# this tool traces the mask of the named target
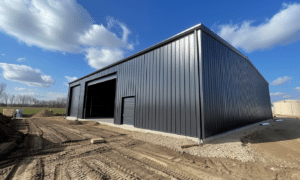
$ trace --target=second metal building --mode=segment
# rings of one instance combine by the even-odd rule
[[[253,65],[248,58],[217,35],[201,24],[199,24],[168,39],[151,47],[81,78],[69,83],[69,90],[67,110],[67,116],[80,119],[90,119],[105,120],[117,124],[130,124],[136,127],[196,137],[203,139],[236,128],[271,118],[272,114],[268,83]]]

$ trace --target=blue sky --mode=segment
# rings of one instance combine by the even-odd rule
[[[300,1],[276,1],[272,0],[262,1],[178,1],[152,1],[148,0],[136,1],[64,0],[0,0],[0,82],[7,83],[7,94],[29,94],[39,99],[48,100],[66,96],[68,91],[67,83],[90,73],[109,64],[147,48],[197,24],[201,23],[215,32],[246,55],[270,84],[270,93],[272,102],[285,99],[300,99],[300,81],[299,77],[300,65]]]

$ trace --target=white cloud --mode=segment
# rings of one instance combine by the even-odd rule
[[[291,98],[293,96],[289,95],[284,95],[283,98]]]
[[[0,66],[3,70],[3,77],[8,80],[23,83],[29,85],[27,86],[44,87],[49,87],[54,84],[55,84],[55,81],[49,76],[44,74],[38,69],[34,69],[28,66],[22,65],[10,64],[4,63],[0,63]]]
[[[110,64],[115,61],[123,59],[124,55],[124,53],[122,50],[118,49],[107,49],[101,48],[103,49],[95,48],[90,48],[88,49],[87,50],[86,58],[87,60],[89,65],[94,68],[97,69],[99,69]]]
[[[17,61],[20,62],[24,62],[26,58],[18,58]]]
[[[255,21],[245,21],[241,24],[226,24],[218,26],[219,30],[218,34],[230,43],[237,48],[241,48],[247,52],[251,52],[256,50],[263,49],[271,48],[277,45],[286,45],[296,41],[300,40],[300,4],[296,3],[290,4],[283,3],[283,8],[269,20],[267,20],[259,25],[256,26],[251,24]]]
[[[20,88],[17,87],[13,88],[17,91],[27,91],[27,89],[25,88],[20,87]]]
[[[75,77],[72,77],[66,76],[65,77],[69,83],[70,82],[74,81],[79,78]]]
[[[296,87],[295,90],[298,90],[296,91],[300,92],[300,87]]]
[[[286,94],[281,92],[277,92],[275,93],[270,93],[270,96],[282,96]]]
[[[285,77],[280,77],[272,82],[271,85],[275,85],[279,86],[283,85],[288,81],[292,79],[292,77],[283,76]]]
[[[5,54],[2,54],[2,56],[5,56]]]
[[[107,28],[102,24],[95,24],[87,10],[86,10],[74,0],[63,1],[55,0],[15,0],[13,1],[5,0],[0,2],[0,30],[16,38],[20,41],[25,43],[29,46],[36,46],[47,50],[74,53],[81,53],[85,54],[89,61],[93,62],[88,64],[94,68],[101,68],[102,59],[98,58],[89,59],[90,55],[90,50],[95,48],[102,52],[107,51],[107,49],[114,49],[114,51],[123,54],[125,49],[132,50],[134,45],[127,42],[130,31],[125,24],[111,18],[108,18]],[[122,33],[118,34],[114,33],[113,29],[119,30],[120,28]],[[119,57],[118,55],[109,57]],[[112,58],[106,58],[106,60]],[[113,59],[114,61],[119,59]]]
[[[68,82],[64,82],[65,85],[68,86],[70,85],[67,83],[77,80],[75,79],[79,79],[77,77],[73,77],[65,76],[65,78],[66,78]]]

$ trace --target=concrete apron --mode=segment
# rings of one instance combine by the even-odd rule
[[[179,138],[191,140],[199,144],[207,143],[220,138],[224,138],[225,137],[241,131],[247,131],[251,128],[261,125],[263,123],[269,123],[275,120],[271,119],[270,119],[256,123],[238,128],[233,130],[229,131],[203,139],[199,139],[199,138],[181,135],[174,134],[170,133],[152,130],[139,128],[135,127],[131,125],[124,125],[114,124],[113,121],[114,123],[113,119],[78,119],[74,117],[66,117],[66,119],[70,120],[89,121],[96,121],[102,124],[104,124],[109,126],[121,128],[132,131],[135,131],[147,133],[157,134],[169,137]]]

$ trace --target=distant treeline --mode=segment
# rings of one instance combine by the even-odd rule
[[[0,106],[8,107],[40,107],[59,108],[65,108],[67,103],[67,98],[65,97],[57,98],[54,100],[39,100],[37,99],[31,95],[26,94],[20,95],[10,95],[5,93],[6,85],[5,83],[0,83]]]

